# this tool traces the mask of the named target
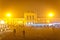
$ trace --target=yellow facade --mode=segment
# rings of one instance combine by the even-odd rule
[[[36,23],[37,21],[37,14],[33,13],[24,13],[24,24],[26,23],[33,22],[31,23]]]

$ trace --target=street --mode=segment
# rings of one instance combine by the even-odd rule
[[[23,35],[23,28],[17,28],[16,31],[15,36],[13,32],[5,32],[1,34],[0,33],[1,37],[0,35],[1,40],[60,40],[60,29],[55,28],[54,30],[50,28],[42,28],[30,27],[25,27],[25,35]]]

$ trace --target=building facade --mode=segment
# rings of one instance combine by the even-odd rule
[[[37,23],[37,14],[33,13],[24,13],[24,24],[28,24]]]

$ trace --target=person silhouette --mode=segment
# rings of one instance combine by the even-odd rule
[[[16,29],[13,29],[13,35],[16,36]]]
[[[25,30],[23,30],[22,32],[23,34],[24,39],[25,37]]]

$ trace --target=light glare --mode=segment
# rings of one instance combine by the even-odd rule
[[[49,17],[53,17],[54,16],[52,12],[51,14],[50,12]]]
[[[0,23],[3,24],[4,24],[6,23],[2,20]]]

